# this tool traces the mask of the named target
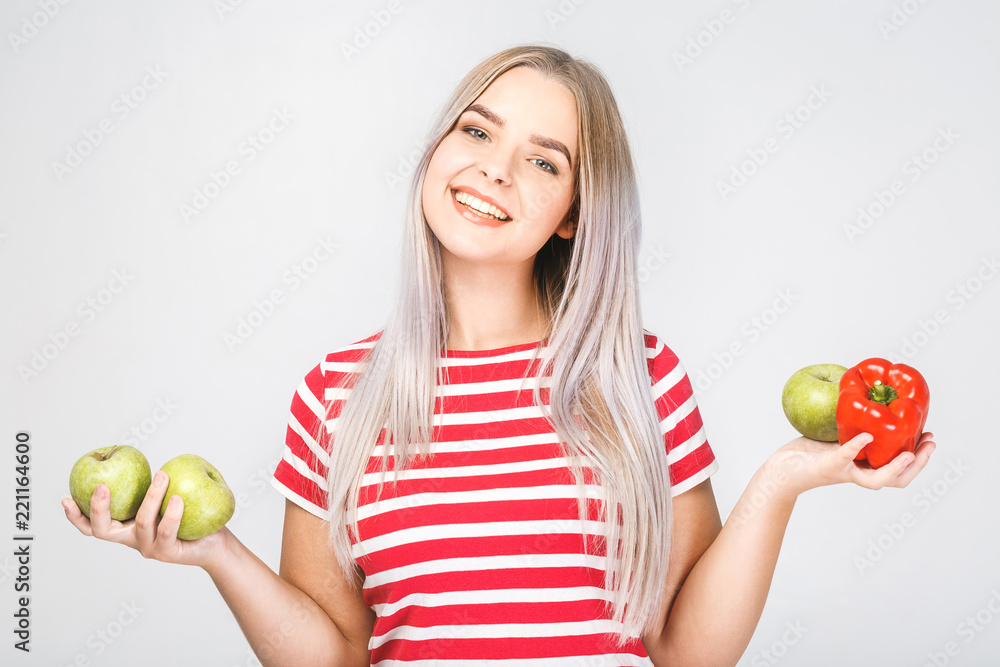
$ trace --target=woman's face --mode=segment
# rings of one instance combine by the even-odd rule
[[[429,226],[441,244],[442,255],[450,254],[462,259],[493,264],[521,263],[532,258],[554,233],[568,239],[575,233],[575,223],[568,218],[574,194],[574,171],[577,167],[577,115],[575,99],[567,87],[543,77],[535,70],[521,65],[502,74],[460,116],[453,130],[443,139],[432,155],[422,188],[422,207]],[[486,207],[493,215],[480,212]]]

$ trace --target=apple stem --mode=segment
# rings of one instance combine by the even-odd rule
[[[891,385],[887,385],[878,380],[876,380],[871,387],[868,396],[869,400],[886,406],[898,397],[897,393]]]
[[[101,454],[97,454],[95,458],[100,461],[104,461],[112,457],[112,455],[116,452],[119,447],[120,446],[116,445],[109,450],[105,453]]]

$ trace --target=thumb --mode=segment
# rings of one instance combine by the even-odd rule
[[[858,454],[864,446],[872,442],[875,438],[872,434],[865,432],[861,432],[842,445],[841,450],[842,455],[846,458],[855,459]]]

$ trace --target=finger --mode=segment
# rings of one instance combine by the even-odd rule
[[[69,521],[84,535],[89,536],[93,535],[91,528],[90,520],[85,516],[77,505],[76,502],[69,498],[62,499],[62,505]]]
[[[178,495],[173,495],[170,499],[166,510],[158,525],[156,540],[172,541],[177,539],[177,533],[183,513],[183,499]]]
[[[868,444],[874,440],[874,435],[863,431],[842,445],[840,455],[842,458],[849,459],[853,461],[864,446]]]
[[[887,486],[899,487],[904,486],[920,471],[927,462],[926,458],[919,462],[913,452],[904,451],[888,463],[874,471],[868,478],[869,488],[878,489]]]
[[[105,484],[98,484],[91,498],[90,505],[90,521],[92,534],[100,539],[107,539],[111,527],[110,504],[110,492],[109,487]]]
[[[930,440],[926,440],[915,450],[913,461],[899,476],[889,483],[890,486],[904,488],[925,468],[929,461],[931,455],[936,447],[936,444]]]
[[[144,554],[151,549],[154,542],[159,513],[168,485],[168,475],[160,469],[154,476],[135,518],[135,533],[138,549]]]
[[[928,457],[935,451],[937,446],[935,442],[928,437],[921,440],[915,449],[915,454],[919,457],[922,455]]]

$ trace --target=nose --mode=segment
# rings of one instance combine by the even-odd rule
[[[509,184],[510,182],[513,156],[509,152],[505,151],[501,148],[497,147],[483,155],[479,163],[479,170],[486,180],[492,183],[503,184]]]

